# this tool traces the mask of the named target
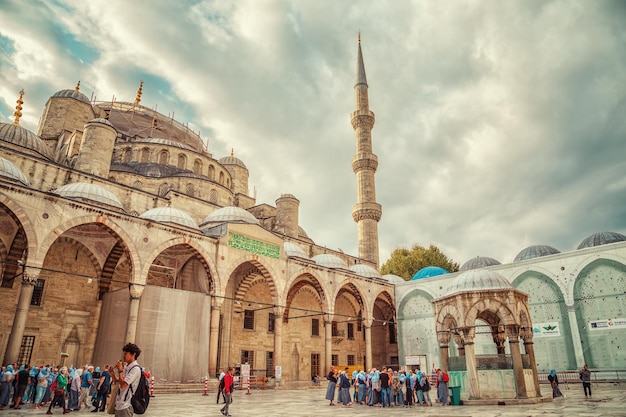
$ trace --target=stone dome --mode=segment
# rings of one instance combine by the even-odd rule
[[[382,278],[390,282],[395,284],[398,283],[403,283],[407,281],[402,278],[402,277],[392,274],[386,274],[382,276]]]
[[[158,207],[149,210],[139,216],[141,218],[164,223],[173,223],[198,230],[198,226],[192,217],[187,213],[178,209],[170,207]]]
[[[374,268],[370,266],[361,264],[355,264],[351,266],[350,265],[349,269],[358,275],[363,277],[370,278],[382,278],[381,274]]]
[[[66,89],[57,92],[53,94],[51,98],[72,98],[78,100],[87,104],[92,105],[89,99],[86,95],[75,89]]]
[[[576,249],[580,249],[608,244],[617,242],[626,241],[626,236],[619,233],[613,232],[599,232],[593,234],[582,241]]]
[[[547,245],[534,245],[526,248],[519,252],[515,257],[513,262],[517,262],[521,261],[560,253],[557,249]]]
[[[449,274],[449,271],[443,268],[435,266],[428,266],[421,269],[415,273],[411,279],[411,281],[426,278],[428,278],[445,274]]]
[[[238,223],[259,224],[259,220],[247,211],[241,208],[233,206],[227,206],[214,211],[205,218],[202,224],[209,223]]]
[[[304,249],[300,246],[294,243],[290,242],[284,242],[284,250],[287,257],[298,257],[300,258],[309,259]]]
[[[27,186],[30,186],[30,182],[24,173],[11,162],[4,158],[0,157],[0,176],[12,180],[17,181]]]
[[[218,160],[219,163],[223,165],[235,165],[245,169],[247,169],[246,165],[239,158],[235,157],[233,153],[230,154],[232,155],[224,157]]]
[[[501,264],[500,262],[492,258],[486,257],[482,257],[478,256],[467,261],[461,266],[459,271],[464,271],[473,269],[477,269]]]
[[[78,182],[79,183],[73,183],[62,186],[53,191],[54,193],[63,197],[75,199],[83,199],[110,206],[123,209],[122,204],[116,195],[102,187],[98,185],[94,184]]]
[[[310,258],[313,260],[319,265],[325,267],[333,269],[338,268],[348,269],[346,262],[342,260],[342,259],[335,255],[329,254],[320,254]]]
[[[0,123],[0,140],[20,146],[36,152],[47,159],[51,159],[49,150],[43,142],[41,138],[34,133],[18,125],[5,123]]]
[[[144,143],[157,144],[175,147],[193,151],[195,152],[195,149],[187,145],[173,140],[161,138],[150,137],[148,138],[143,138],[134,142],[137,143]]]
[[[472,269],[464,272],[457,276],[454,282],[451,284],[446,293],[448,295],[458,292],[497,289],[505,289],[512,288],[511,284],[501,275],[494,271],[479,269]]]
[[[98,123],[106,125],[115,129],[115,128],[107,119],[101,118],[96,118],[91,120],[87,123]]]

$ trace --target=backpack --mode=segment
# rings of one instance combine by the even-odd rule
[[[136,390],[133,390],[132,385],[129,385],[129,391],[132,392],[131,405],[133,409],[135,414],[144,414],[148,408],[150,397],[148,383],[147,379],[144,374],[140,368],[140,375],[138,384]],[[135,365],[132,369],[140,365]]]
[[[219,384],[218,388],[219,392],[222,392],[224,390],[225,384],[225,376],[219,380]]]
[[[449,381],[449,376],[447,372],[444,372],[443,375],[443,382],[448,383]]]

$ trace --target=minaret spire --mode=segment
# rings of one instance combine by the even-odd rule
[[[356,134],[356,153],[352,160],[352,167],[357,179],[357,203],[353,206],[352,215],[358,226],[358,235],[359,257],[373,263],[378,267],[379,259],[378,236],[378,222],[382,215],[382,207],[376,201],[375,182],[374,178],[378,163],[377,157],[372,151],[372,141],[371,132],[375,122],[375,115],[369,108],[368,87],[362,54],[360,32],[358,36],[358,49],[355,90],[356,109],[351,115],[351,122]]]
[[[24,94],[24,90],[22,89],[19,93],[19,97],[17,101],[15,102],[17,103],[16,110],[13,115],[15,116],[15,118],[13,124],[17,126],[19,126],[19,122],[22,115],[22,104],[24,104],[23,98]]]
[[[142,91],[143,85],[143,81],[140,81],[139,86],[137,91],[136,96],[134,103],[134,105],[139,105],[141,101]]]

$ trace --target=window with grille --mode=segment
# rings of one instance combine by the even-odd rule
[[[22,341],[22,345],[21,343],[17,364],[28,364],[30,363],[34,345],[35,340],[35,336],[23,336]]]
[[[332,336],[338,336],[338,325],[336,321],[332,321]]]
[[[391,356],[390,359],[390,363],[392,366],[396,365],[395,366],[399,365],[399,357],[397,356]]]
[[[347,355],[347,365],[350,366],[354,366],[355,364],[355,355]]]
[[[311,335],[314,336],[319,336],[319,319],[317,319],[313,318],[311,324]]]
[[[241,353],[241,364],[249,364],[250,366],[250,375],[253,375],[252,371],[254,368],[254,351],[242,350]]]
[[[248,329],[253,330],[254,328],[254,311],[252,310],[245,310],[244,313],[244,329]]]
[[[38,279],[34,284],[34,289],[31,298],[30,306],[41,306],[43,295],[45,280],[41,279]]]
[[[339,365],[338,356],[337,354],[332,354],[331,357],[331,365],[333,366],[337,366]]]
[[[265,360],[266,366],[266,377],[274,377],[274,369],[273,352],[267,351]]]
[[[349,340],[354,340],[354,324],[352,323],[348,323],[347,326],[347,332],[348,336],[347,336]]]
[[[270,312],[268,315],[268,332],[273,333],[274,331],[275,317],[274,313]]]
[[[311,376],[319,376],[320,374],[320,354],[318,353],[311,353]]]

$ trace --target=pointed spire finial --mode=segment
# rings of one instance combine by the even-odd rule
[[[15,116],[15,118],[13,124],[17,126],[19,126],[19,121],[22,115],[22,104],[24,103],[23,98],[24,94],[24,90],[22,88],[19,93],[19,97],[17,101],[15,102],[17,103],[16,110],[13,115]]]
[[[231,148],[231,155],[229,156],[233,157],[234,155],[234,148]]]
[[[80,79],[77,83],[76,88],[75,86],[75,90],[77,93],[80,89]]]
[[[358,32],[358,41],[359,45],[361,43],[361,39],[360,30]]]
[[[143,81],[140,81],[140,83],[137,91],[135,100],[134,104],[137,105],[140,103],[142,94]]]

